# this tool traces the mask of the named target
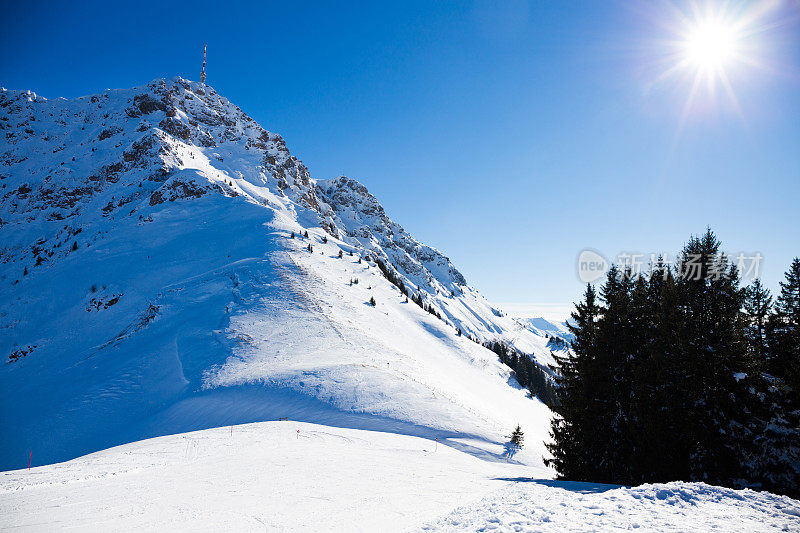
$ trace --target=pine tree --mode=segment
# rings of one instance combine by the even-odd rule
[[[77,241],[74,241],[72,248],[72,251],[76,251],[78,248]]]
[[[510,440],[513,446],[518,449],[522,448],[524,445],[524,434],[519,425],[518,424],[512,432],[510,436]]]
[[[293,239],[295,239],[295,232],[291,232],[290,238]]]
[[[369,301],[370,302],[368,303],[374,307],[376,306],[376,302],[374,298],[374,297],[371,296]]]
[[[745,290],[744,310],[747,318],[748,326],[748,345],[751,350],[752,356],[759,367],[763,367],[767,357],[766,335],[767,323],[772,307],[772,297],[769,290],[763,287],[760,279],[756,278],[752,284]]]
[[[520,386],[524,388],[528,387],[530,381],[529,378],[528,368],[518,357],[518,361],[515,367],[516,367],[515,371],[516,379]]]
[[[750,424],[755,437],[747,466],[750,480],[769,490],[788,494],[794,497],[800,496],[800,399],[798,377],[800,369],[800,270],[800,261],[796,257],[786,274],[786,281],[780,283],[781,291],[776,301],[775,310],[766,320],[765,343],[759,335],[751,335],[751,344],[757,344],[752,350],[764,349],[767,354],[766,374],[757,381],[748,380],[755,390],[750,399],[749,409],[752,413]],[[754,314],[761,315],[768,300],[768,290],[758,298],[751,294],[745,309],[750,317]],[[754,300],[762,302],[761,306],[755,305]]]
[[[310,242],[307,247],[308,252],[313,252],[313,248]]]
[[[304,237],[307,238],[309,238],[309,235],[307,229],[304,233]]]
[[[746,332],[741,316],[745,292],[738,288],[739,278],[737,269],[720,250],[720,242],[710,229],[701,237],[691,239],[680,255],[678,287],[679,307],[682,317],[681,346],[684,374],[678,387],[686,420],[679,436],[682,445],[688,454],[689,479],[719,484],[731,485],[741,474],[741,455],[748,439],[753,440],[746,428],[745,402],[735,400],[746,395],[745,383],[736,378],[753,366],[746,348]]]
[[[583,480],[589,479],[593,471],[592,442],[591,436],[595,426],[592,410],[587,397],[588,382],[593,378],[589,370],[595,356],[597,337],[597,321],[601,312],[594,287],[590,283],[586,288],[583,301],[577,304],[568,327],[574,337],[572,344],[572,353],[564,356],[555,356],[556,365],[553,369],[557,374],[556,380],[557,388],[556,397],[558,405],[554,409],[555,415],[551,422],[551,432],[552,442],[546,445],[553,457],[546,460],[546,465],[554,467],[562,479]]]
[[[775,313],[771,319],[771,332],[772,336],[771,347],[772,363],[770,367],[771,373],[785,382],[792,390],[792,397],[794,401],[800,403],[800,258],[795,258],[786,274],[786,282],[780,282],[781,291],[776,301],[775,308]]]
[[[680,345],[682,326],[678,305],[676,282],[671,269],[660,257],[647,277],[637,284],[632,297],[638,324],[635,330],[640,344],[632,375],[630,428],[632,448],[630,483],[634,484],[649,481],[665,481],[688,478],[688,453],[680,436],[685,422],[686,412],[680,389],[684,372]]]
[[[328,241],[327,236],[323,235],[322,240],[323,243],[327,243]]]
[[[594,479],[605,482],[624,483],[628,481],[632,447],[630,439],[631,395],[632,366],[637,347],[634,329],[633,302],[634,283],[630,269],[621,270],[613,265],[608,271],[606,280],[601,289],[601,297],[604,303],[603,312],[597,323],[596,351],[590,369],[594,377],[590,384],[589,393],[597,423],[594,438],[595,456],[599,459],[595,465]]]
[[[338,255],[338,258],[341,259],[343,258],[343,252],[340,248]]]

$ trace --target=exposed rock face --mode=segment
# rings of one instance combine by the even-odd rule
[[[37,448],[40,460],[55,461],[144,437],[248,420],[284,417],[374,415],[428,431],[458,432],[491,440],[525,418],[543,427],[550,414],[540,403],[537,412],[494,353],[471,341],[504,340],[548,363],[547,341],[493,308],[438,251],[417,241],[389,218],[376,198],[352,179],[315,180],[278,134],[270,133],[209,87],[178,78],[71,100],[46,100],[31,92],[2,90],[0,97],[0,417],[7,431],[0,432],[0,467],[16,467],[26,451]],[[543,449],[530,455],[539,462]]]
[[[180,78],[154,80],[148,85],[69,100],[48,100],[28,91],[1,90],[0,95],[0,261],[5,283],[16,284],[33,268],[46,268],[85,248],[106,241],[121,225],[147,225],[172,206],[191,212],[191,203],[210,196],[232,197],[278,211],[306,227],[319,227],[367,257],[380,260],[411,294],[420,297],[446,322],[478,340],[495,340],[507,330],[495,324],[503,316],[467,284],[463,276],[441,252],[419,242],[388,217],[378,200],[361,183],[343,176],[328,180],[314,180],[303,162],[290,153],[282,136],[267,131],[210,87]],[[529,344],[520,348],[532,352],[535,347]],[[508,337],[519,343],[518,334]]]
[[[79,230],[91,226],[96,218],[138,217],[145,221],[150,214],[146,208],[180,200],[189,201],[211,192],[233,197],[243,193],[233,180],[266,188],[300,206],[318,212],[318,223],[331,235],[372,251],[407,276],[415,287],[430,292],[452,292],[467,282],[443,254],[416,241],[388,217],[377,199],[359,182],[344,177],[319,181],[312,179],[306,166],[288,150],[282,136],[267,131],[211,88],[177,78],[170,80],[158,79],[143,87],[113,91],[72,100],[48,100],[28,91],[3,90],[0,94],[0,177],[0,226],[35,222],[40,225],[39,246],[53,259],[70,253],[61,246]],[[1,260],[24,263],[29,257],[32,243],[5,239]],[[257,164],[234,169],[222,154],[239,158],[243,149]],[[180,173],[189,168],[200,172]]]
[[[329,233],[345,240],[349,240],[386,257],[388,261],[404,274],[428,291],[442,290],[453,291],[466,284],[465,279],[446,257],[434,248],[421,244],[412,237],[398,224],[390,220],[378,200],[360,182],[344,177],[340,177],[332,180],[319,180],[316,185],[316,194],[330,209],[322,211]]]

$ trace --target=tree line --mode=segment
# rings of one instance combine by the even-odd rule
[[[556,356],[556,387],[548,463],[565,479],[624,484],[677,480],[700,481],[727,486],[761,488],[796,496],[800,493],[800,257],[793,260],[775,301],[757,278],[749,287],[742,287],[739,269],[721,250],[720,241],[709,229],[703,236],[690,238],[673,265],[659,260],[645,273],[634,273],[631,269],[612,266],[598,292],[590,283],[572,315],[570,329],[574,336],[569,355]]]

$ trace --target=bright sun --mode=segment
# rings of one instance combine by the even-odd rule
[[[703,71],[707,74],[725,67],[726,63],[734,57],[736,50],[736,41],[734,29],[722,22],[714,21],[701,21],[688,34],[685,44],[686,60],[696,68]]]
[[[664,61],[658,65],[664,68],[657,76],[655,82],[659,84],[668,82],[681,92],[686,88],[686,98],[681,115],[681,123],[695,110],[704,113],[728,102],[738,114],[742,115],[734,88],[735,84],[743,83],[752,67],[764,67],[759,39],[761,34],[775,27],[771,14],[776,8],[778,0],[749,1],[745,0],[688,0],[678,5],[667,2],[665,7],[656,8],[656,17],[663,19],[661,23],[672,35],[666,39],[657,41],[662,48]]]

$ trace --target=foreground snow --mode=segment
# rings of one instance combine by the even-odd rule
[[[0,474],[0,527],[16,530],[49,530],[67,528],[83,530],[300,530],[304,531],[403,530],[581,530],[642,528],[652,530],[720,529],[725,531],[788,530],[800,528],[800,502],[766,493],[730,490],[699,484],[649,485],[632,489],[584,484],[532,480],[544,473],[536,468],[484,460],[419,437],[285,421],[260,423],[212,429],[132,443],[59,464]]]
[[[481,497],[484,493],[508,483],[502,479],[522,475],[532,469],[512,464],[487,462],[427,439],[387,433],[346,429],[294,422],[265,422],[167,436],[133,443],[54,465],[2,473],[0,479],[0,523],[5,527],[40,530],[69,527],[85,530],[177,529],[230,530],[347,530],[406,529],[435,518],[461,504]]]
[[[437,531],[599,531],[622,530],[657,531],[797,531],[800,527],[800,502],[784,496],[746,490],[736,490],[699,483],[684,483],[650,484],[631,488],[583,483],[520,479],[512,487],[502,489],[477,502],[459,508],[422,529]]]

